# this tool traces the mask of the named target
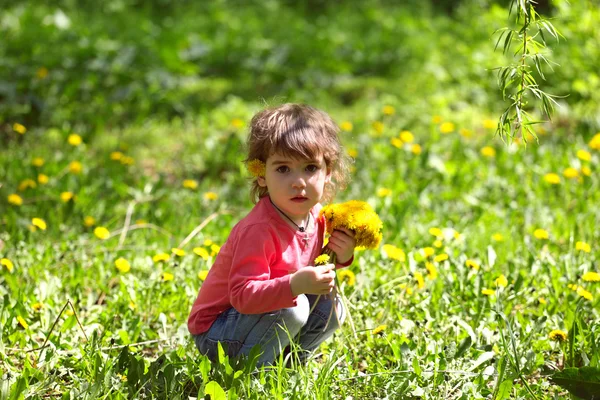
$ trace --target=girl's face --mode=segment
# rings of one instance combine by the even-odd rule
[[[267,158],[265,177],[258,177],[258,184],[262,187],[266,187],[273,202],[276,206],[298,224],[303,224],[311,208],[320,201],[324,191],[324,186],[331,180],[331,172],[327,167],[322,156],[315,160],[297,159],[276,153]]]

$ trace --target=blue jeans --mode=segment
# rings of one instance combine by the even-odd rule
[[[290,344],[290,338],[296,341],[302,351],[299,355],[302,362],[324,341],[339,327],[338,318],[341,324],[345,317],[345,311],[338,296],[333,301],[329,295],[303,295],[297,296],[297,306],[278,310],[263,314],[242,314],[233,308],[228,309],[219,315],[208,331],[194,336],[195,343],[200,352],[206,355],[212,360],[217,360],[217,344],[220,342],[230,357],[248,354],[255,345],[259,345],[262,351],[257,363],[258,366],[272,364],[277,357]],[[336,303],[337,319],[335,313],[328,319],[334,303]],[[318,302],[311,313],[311,309],[318,298]]]

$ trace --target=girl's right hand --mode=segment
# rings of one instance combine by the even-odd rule
[[[301,294],[306,294],[321,295],[330,293],[335,285],[335,268],[334,264],[325,264],[327,265],[312,267],[314,266],[308,266],[300,269],[293,274],[291,278],[291,287],[292,293],[295,297]]]

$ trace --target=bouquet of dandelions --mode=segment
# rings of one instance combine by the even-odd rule
[[[321,209],[320,215],[325,217],[326,223],[326,231],[330,236],[335,229],[344,228],[353,232],[355,236],[357,248],[377,249],[382,239],[382,229],[383,225],[378,215],[368,203],[356,200],[352,200],[344,203],[327,205]],[[314,261],[315,265],[324,265],[330,263],[336,264],[336,254],[330,249],[326,245],[319,256]],[[342,301],[347,312],[354,335],[356,336],[356,332],[348,308],[346,307],[344,293],[340,292]],[[336,276],[336,286],[331,296],[334,301],[339,284]],[[326,326],[335,310],[339,325],[340,323],[335,307],[335,301]]]

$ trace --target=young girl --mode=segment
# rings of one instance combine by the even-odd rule
[[[252,119],[248,142],[248,157],[246,161],[259,169],[252,183],[251,196],[256,205],[233,229],[222,247],[199,292],[188,319],[188,327],[200,352],[215,360],[219,341],[230,356],[247,355],[255,345],[259,345],[262,352],[257,365],[270,365],[289,344],[291,338],[297,338],[302,361],[338,328],[338,321],[343,321],[345,313],[338,298],[333,299],[328,295],[334,286],[335,268],[348,266],[352,263],[355,243],[353,232],[337,230],[330,237],[327,246],[336,253],[338,265],[313,266],[314,260],[322,251],[325,228],[324,218],[318,217],[322,202],[330,201],[336,190],[344,187],[348,180],[348,158],[343,150],[338,137],[338,127],[326,113],[305,105],[286,104],[261,111]],[[328,318],[334,306],[337,317]]]

